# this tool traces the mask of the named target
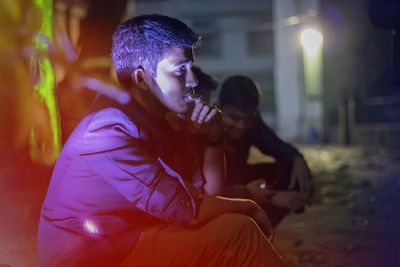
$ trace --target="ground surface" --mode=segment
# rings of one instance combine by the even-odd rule
[[[400,181],[400,155],[397,151],[372,148],[340,147],[334,146],[305,146],[300,148],[308,161],[315,177],[317,188],[313,205],[307,209],[305,213],[289,215],[277,228],[274,244],[288,266],[367,266],[387,267],[400,266]],[[17,158],[0,162],[0,267],[6,264],[16,267],[37,267],[35,252],[37,227],[41,202],[44,198],[49,171],[42,168],[23,168],[24,162]],[[262,156],[255,154],[256,160],[263,160]],[[10,168],[14,165],[19,168]]]
[[[288,265],[293,266],[373,266],[381,267],[400,266],[400,213],[400,163],[397,152],[373,148],[309,147],[303,147],[302,151],[307,159],[315,176],[317,188],[313,206],[307,209],[304,214],[296,215],[290,215],[278,226],[274,243]]]

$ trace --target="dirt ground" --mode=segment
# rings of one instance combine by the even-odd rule
[[[371,148],[328,147],[300,147],[309,163],[316,182],[316,192],[313,205],[307,209],[305,213],[299,215],[293,214],[289,215],[276,229],[276,238],[274,243],[286,263],[290,266],[365,266],[374,266],[379,267],[400,266],[400,231],[399,227],[400,217],[398,211],[400,207],[400,166],[399,155],[397,151]]]
[[[400,152],[391,149],[329,146],[299,146],[308,161],[316,182],[316,192],[313,205],[301,214],[289,214],[277,228],[274,244],[288,266],[294,267],[332,266],[372,266],[383,267],[400,266],[400,213]],[[15,267],[36,267],[36,234],[41,203],[45,195],[50,169],[39,167],[24,168],[24,161],[17,157],[1,161],[0,169],[0,267],[8,265]],[[264,157],[254,152],[253,157],[261,161]]]

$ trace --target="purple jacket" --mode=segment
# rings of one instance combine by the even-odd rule
[[[47,195],[42,207],[38,237],[38,258],[41,266],[54,266],[58,264],[62,266],[117,266],[134,245],[143,227],[163,223],[182,225],[188,224],[196,215],[197,203],[202,196],[203,176],[201,171],[202,161],[202,146],[193,135],[185,132],[175,133],[165,120],[157,120],[142,107],[132,100],[128,105],[122,106],[104,97],[98,97],[87,115],[71,135],[60,154],[54,169]]]

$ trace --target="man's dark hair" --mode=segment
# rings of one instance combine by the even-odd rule
[[[248,77],[239,75],[235,75],[228,78],[223,82],[221,86],[221,90],[219,96],[219,104],[223,107],[228,105],[236,108],[244,112],[248,112],[252,111],[258,107],[260,94],[259,90],[256,84]]]
[[[177,19],[166,16],[153,14],[155,15],[144,15],[135,17],[128,20],[119,25],[113,36],[112,55],[115,70],[119,81],[125,86],[131,86],[131,76],[133,72],[137,67],[141,66],[151,73],[154,78],[156,74],[157,65],[172,47],[176,47],[185,49],[197,46],[201,37],[195,33],[185,24]]]

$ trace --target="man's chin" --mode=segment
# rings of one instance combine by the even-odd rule
[[[189,106],[188,104],[184,104],[186,105],[182,105],[179,109],[178,108],[175,112],[180,115],[186,115],[189,111]]]
[[[188,105],[165,105],[165,106],[168,110],[169,112],[173,112],[177,114],[185,114],[188,110]]]
[[[180,109],[176,109],[175,112],[177,115],[182,116],[187,114],[188,112],[188,108],[184,108]]]

